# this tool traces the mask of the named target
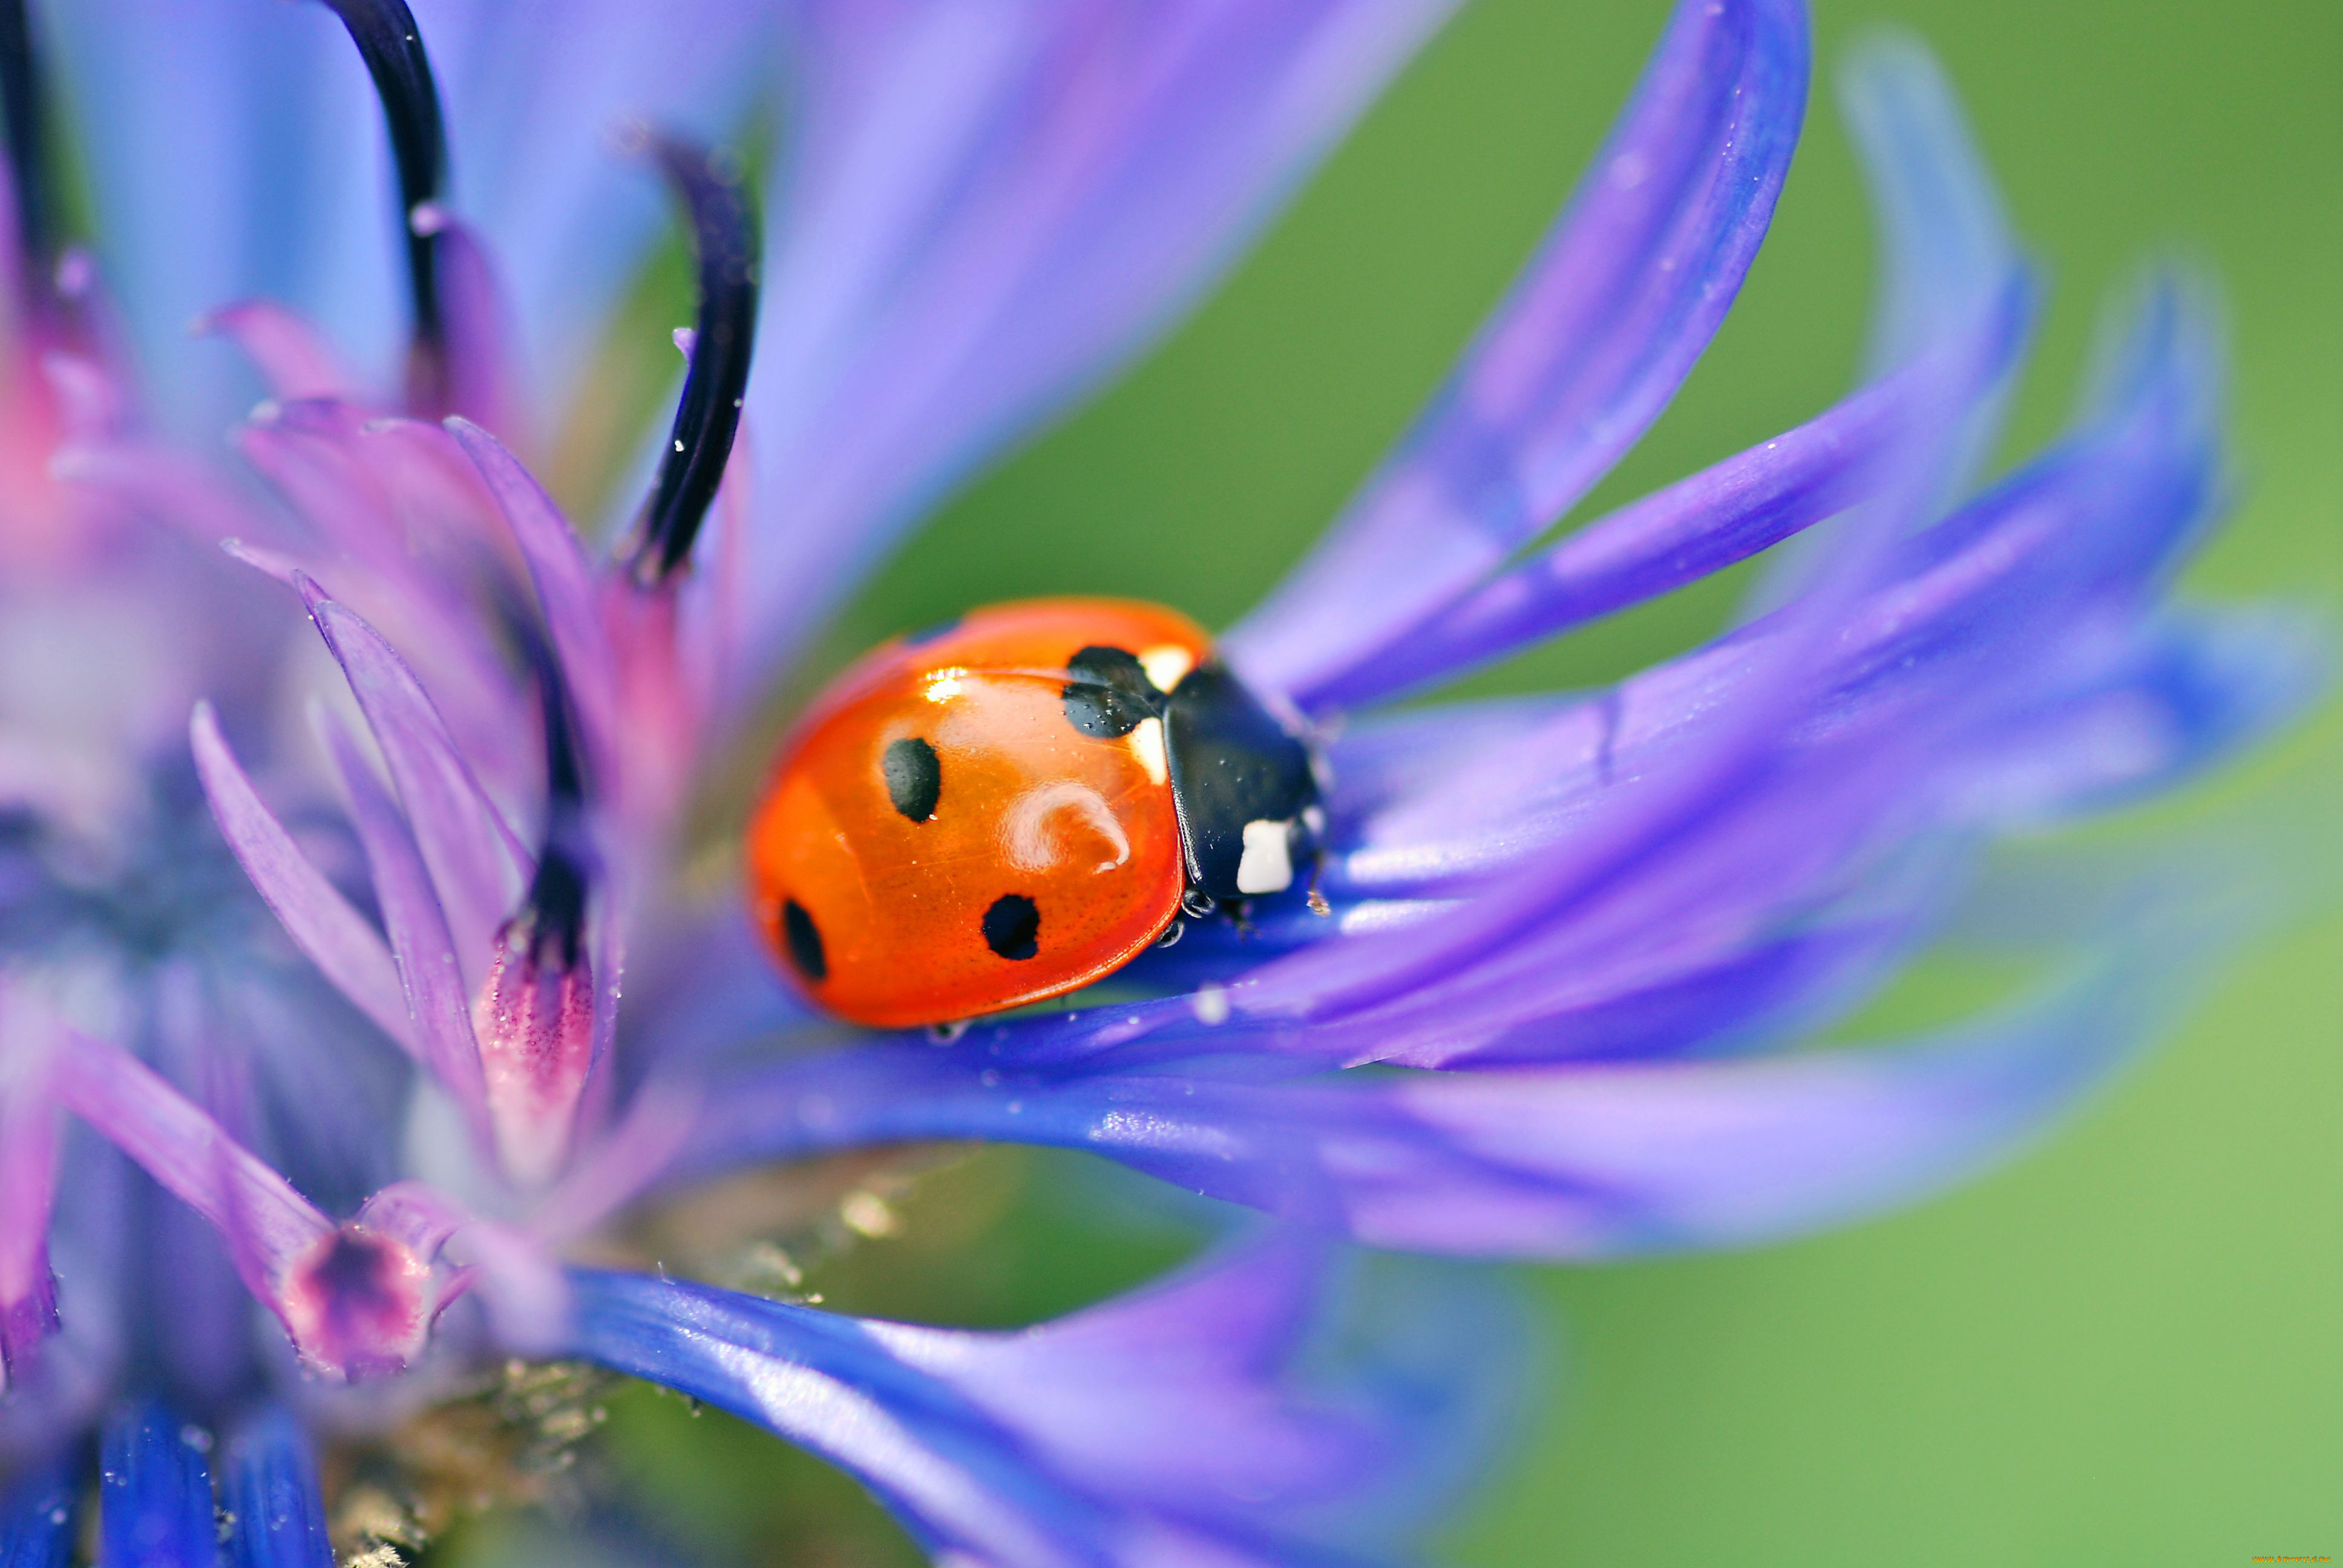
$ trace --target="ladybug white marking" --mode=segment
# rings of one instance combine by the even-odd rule
[[[1246,823],[1242,830],[1243,846],[1236,876],[1237,889],[1247,896],[1283,891],[1294,880],[1291,852],[1292,821],[1259,819]]]
[[[1161,786],[1169,780],[1168,759],[1161,720],[1151,717],[1141,721],[1130,734],[1129,745],[1153,785]]]
[[[1195,660],[1189,649],[1174,644],[1148,648],[1138,654],[1138,660],[1150,680],[1159,690],[1169,694],[1193,667]]]

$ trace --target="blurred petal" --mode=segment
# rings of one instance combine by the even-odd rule
[[[858,0],[809,5],[796,44],[800,100],[770,202],[770,259],[749,408],[760,431],[759,492],[780,511],[757,539],[745,617],[759,668],[800,639],[909,521],[975,464],[1101,378],[1186,304],[1262,222],[1451,7],[1453,0],[1186,0],[1071,6],[1017,0]]]
[[[232,1525],[228,1543],[229,1568],[332,1568],[336,1561],[328,1537],[315,1456],[306,1432],[284,1411],[272,1408],[242,1423],[228,1443],[221,1501]]]
[[[395,267],[397,216],[377,101],[357,55],[328,10],[273,0],[79,0],[50,8],[49,20],[90,172],[104,267],[119,290],[161,407],[201,429],[228,417],[209,367],[183,350],[183,324],[227,300],[261,297],[281,301],[318,321],[377,386],[389,386],[407,316]],[[618,0],[538,6],[473,0],[416,0],[447,115],[454,204],[495,253],[520,310],[520,335],[539,387],[561,388],[663,220],[657,184],[613,151],[614,130],[639,120],[720,139],[736,129],[769,54],[766,8],[719,0],[647,7]]]
[[[1941,345],[1976,329],[2026,267],[2004,214],[1998,192],[1950,84],[1923,43],[1909,35],[1889,30],[1860,41],[1851,49],[1840,74],[1840,106],[1867,179],[1881,258],[1867,356],[1867,374],[1876,378],[1923,359]],[[1994,445],[2014,375],[1988,387],[1971,407],[1958,412],[1954,458],[1947,466],[1945,500],[1956,499]],[[1762,576],[1749,599],[1753,612],[1780,606],[1830,542],[1827,528],[1795,540]]]
[[[217,1563],[216,1531],[207,1456],[211,1442],[207,1432],[179,1419],[158,1402],[148,1400],[123,1409],[108,1422],[102,1438],[100,1563],[108,1568],[214,1568]]]
[[[515,379],[519,367],[513,305],[487,248],[469,226],[443,213],[433,213],[427,230],[437,236],[438,283],[446,352],[447,405],[494,427],[528,434],[529,407]]]
[[[295,312],[265,299],[224,306],[197,319],[193,329],[199,334],[216,334],[236,344],[261,374],[272,397],[281,399],[347,399],[357,394],[356,382],[308,321]]]
[[[1339,1556],[1298,1533],[1392,1501],[1386,1489],[1417,1492],[1428,1471],[1453,1478],[1489,1433],[1503,1386],[1487,1374],[1518,1332],[1466,1292],[1417,1306],[1419,1324],[1387,1324],[1335,1379],[1302,1381],[1294,1366],[1312,1338],[1325,1257],[1316,1246],[1280,1237],[1222,1255],[1151,1290],[1019,1333],[981,1333],[864,1322],[695,1285],[618,1274],[578,1273],[577,1353],[707,1400],[820,1452],[858,1474],[941,1557],[1024,1565],[1331,1563]],[[1436,1322],[1438,1346],[1409,1332]]]
[[[1809,46],[1803,9],[1787,0],[1683,0],[1631,103],[1558,226],[1413,428],[1302,565],[1226,639],[1229,659],[1259,685],[1308,701],[1322,679],[1436,612],[1560,517],[1648,429],[1720,325],[1763,238],[1795,142],[1805,94]]]
[[[27,1040],[28,1030],[51,1030],[54,1026],[27,1010],[10,1006],[5,1012],[6,1039],[0,1040],[0,1397],[25,1378],[41,1344],[58,1326],[55,1282],[51,1270],[48,1242],[57,1181],[58,1131],[48,1076],[55,1040]],[[0,1568],[11,1561],[0,1552]]]
[[[1841,107],[1866,175],[1885,255],[1868,357],[1875,377],[1911,363],[1947,338],[1970,329],[1991,310],[2021,263],[1997,191],[1949,83],[1926,45],[1910,35],[1889,31],[1855,44],[1841,71]]]
[[[55,1078],[58,1100],[228,1240],[240,1274],[254,1295],[282,1312],[285,1282],[298,1259],[333,1231],[333,1224],[267,1165],[230,1137],[215,1121],[130,1053],[106,1041],[73,1032],[57,1054]]]
[[[0,1501],[0,1568],[67,1568],[75,1539],[80,1487],[72,1467],[62,1462],[31,1467],[13,1479]]]
[[[259,798],[220,733],[216,717],[208,703],[198,705],[191,722],[191,745],[206,794],[230,849],[297,946],[356,1007],[405,1049],[414,1050],[412,1029],[396,964],[381,936],[307,859]]]

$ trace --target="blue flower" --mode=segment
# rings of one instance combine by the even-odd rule
[[[317,1434],[385,1431],[518,1356],[592,1362],[725,1407],[856,1473],[943,1563],[1012,1564],[1350,1563],[1398,1551],[1503,1429],[1518,1338],[1508,1308],[1459,1280],[1349,1281],[1344,1245],[1545,1260],[1756,1243],[1912,1200],[1998,1159],[2073,1105],[2150,1037],[2218,942],[2201,898],[2099,917],[2030,883],[2034,991],[1924,1040],[1810,1046],[1976,902],[1986,849],[2177,785],[2285,719],[2316,681],[2307,639],[2275,616],[2178,606],[2169,585],[2223,501],[2217,334],[2186,279],[2150,283],[2067,435],[1991,484],[1976,477],[2031,326],[2035,290],[1944,85],[1915,45],[1876,43],[1851,62],[1846,105],[1876,192],[1889,265],[1865,384],[1805,425],[1556,538],[1545,537],[1651,425],[1711,339],[1765,234],[1805,109],[1809,37],[1793,0],[1684,0],[1584,184],[1448,381],[1305,563],[1222,643],[1232,667],[1321,741],[1330,769],[1323,912],[1201,928],[1067,1007],[929,1035],[851,1031],[794,1003],[691,829],[825,614],[960,477],[1126,359],[1192,297],[1446,12],[1444,0],[584,5],[540,15],[476,4],[96,1],[55,19],[81,131],[100,240],[95,257],[60,242],[23,14],[0,45],[10,116],[9,359],[0,369],[0,590],[33,629],[0,667],[0,1449],[13,1459],[0,1563],[65,1562],[96,1435],[102,1562],[215,1563],[266,1564],[329,1563]],[[602,1266],[619,1221],[744,1169],[944,1139],[1080,1148],[1267,1217],[1139,1293],[1014,1334],[923,1329]],[[701,286],[675,419],[639,457],[640,505],[610,528],[577,528],[536,478],[594,407],[593,345],[656,229],[656,173],[682,206]],[[1394,700],[1769,549],[1775,563],[1735,629],[1604,691],[1404,709]],[[171,336],[196,310],[269,387],[233,439],[260,488],[175,440],[222,417],[237,384]],[[769,102],[783,115],[761,184],[724,146]]]

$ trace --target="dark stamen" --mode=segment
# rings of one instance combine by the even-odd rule
[[[698,258],[699,298],[692,357],[654,491],[647,506],[633,564],[638,580],[652,585],[669,578],[687,559],[719,487],[736,437],[749,367],[759,292],[759,239],[756,218],[739,174],[720,154],[665,137],[652,139],[652,152],[689,212]]]
[[[564,684],[550,651],[532,634],[523,638],[537,676],[545,730],[548,811],[544,842],[518,922],[525,921],[533,959],[542,965],[558,952],[561,970],[574,970],[580,956],[589,884],[584,820],[585,783]]]
[[[366,65],[382,104],[397,175],[415,317],[409,396],[420,407],[437,408],[446,402],[446,372],[435,236],[417,231],[417,210],[440,199],[447,173],[446,136],[434,76],[416,22],[405,0],[321,0],[342,20]]]
[[[45,136],[45,95],[25,0],[0,0],[0,131],[4,131],[10,175],[14,184],[20,250],[25,265],[25,287],[35,298],[46,298],[54,268],[55,238],[53,225]]]

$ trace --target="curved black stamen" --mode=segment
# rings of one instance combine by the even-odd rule
[[[0,0],[0,131],[4,131],[10,176],[14,183],[19,246],[25,264],[25,288],[35,297],[45,297],[54,271],[55,240],[45,138],[45,91],[25,0]]]
[[[687,560],[719,488],[737,435],[749,366],[759,295],[759,237],[755,215],[739,174],[721,155],[679,141],[654,137],[652,152],[689,212],[698,256],[699,297],[694,350],[655,488],[647,507],[633,565],[639,580],[652,584],[668,578]]]
[[[575,969],[580,956],[589,887],[584,823],[585,783],[565,686],[550,651],[535,635],[523,636],[540,695],[545,736],[548,808],[544,841],[519,920],[526,920],[532,957],[541,964],[557,952],[563,970]]]
[[[440,199],[447,170],[445,128],[434,75],[415,20],[405,0],[322,0],[342,21],[361,55],[382,103],[398,180],[415,320],[414,392],[417,401],[435,406],[445,400],[444,330],[439,297],[435,236],[417,230],[417,210]]]

